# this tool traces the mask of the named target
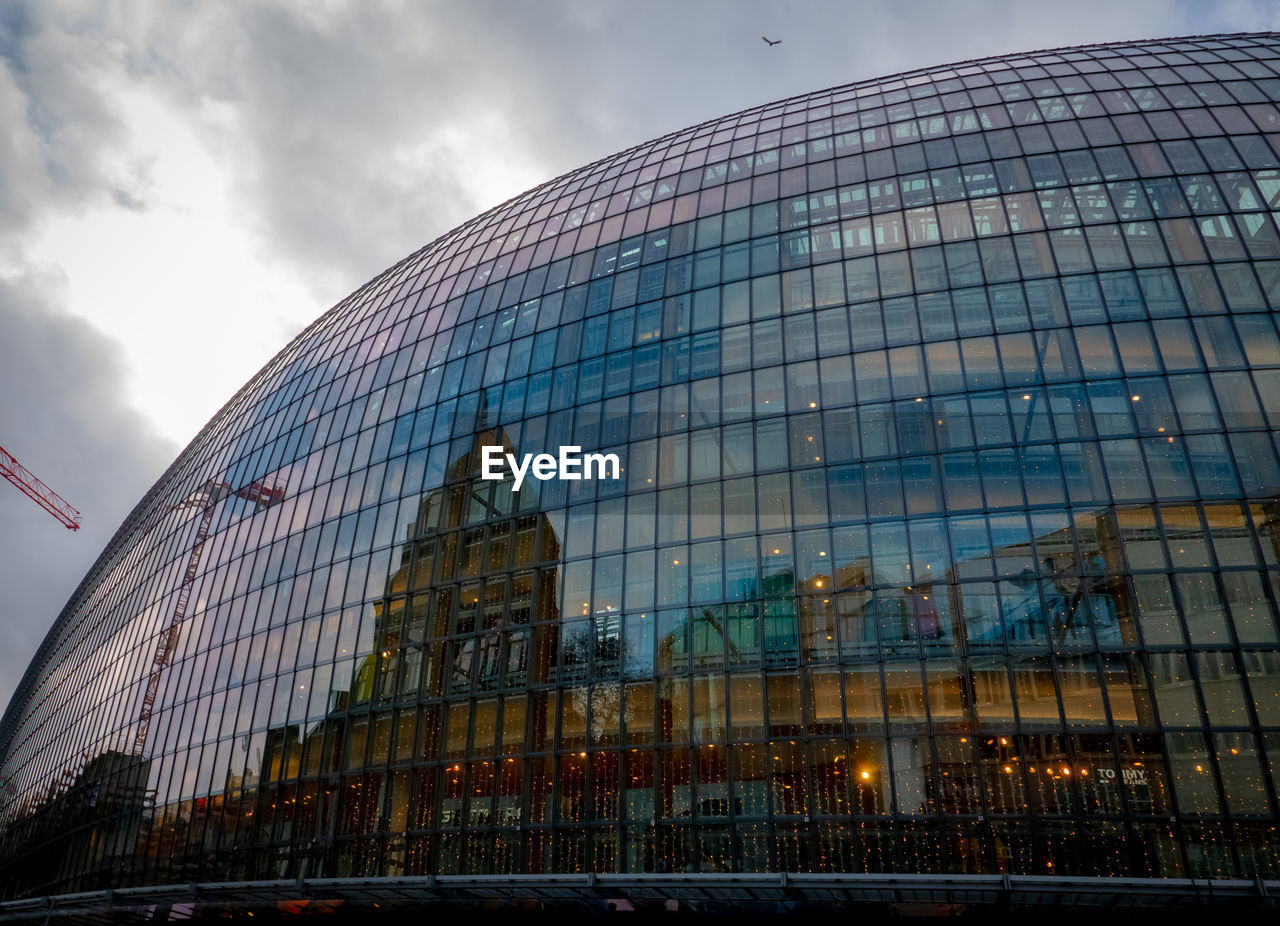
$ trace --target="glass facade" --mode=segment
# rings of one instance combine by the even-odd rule
[[[7,897],[127,885],[270,878],[508,873],[770,871],[1280,877],[1275,796],[1280,780],[1280,330],[1280,35],[1265,34],[1084,47],[968,62],[788,99],[669,135],[554,180],[471,221],[385,272],[314,323],[231,400],[136,508],[58,619],[0,725],[0,882]],[[482,480],[481,446],[525,455],[572,445],[620,456],[620,480]]]

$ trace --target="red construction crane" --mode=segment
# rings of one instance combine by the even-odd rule
[[[208,537],[217,504],[231,494],[250,502],[260,511],[284,499],[284,487],[275,484],[256,481],[236,490],[220,480],[211,480],[190,496],[167,510],[172,511],[184,508],[200,510],[200,520],[180,587],[168,622],[158,639],[134,734],[134,752],[140,755],[144,753],[162,676],[172,660],[182,625],[186,621],[190,596],[199,568],[203,549]]]
[[[0,447],[0,474],[57,519],[70,530],[80,529],[81,513],[19,463],[15,458]]]

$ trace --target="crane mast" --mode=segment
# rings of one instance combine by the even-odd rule
[[[168,510],[173,511],[185,508],[199,510],[200,519],[180,586],[168,621],[158,638],[140,708],[134,736],[134,753],[141,755],[145,751],[162,677],[172,661],[182,627],[187,619],[191,592],[198,573],[204,547],[209,535],[217,503],[231,495],[252,503],[256,511],[269,507],[283,499],[284,489],[279,485],[257,481],[238,489],[232,489],[226,482],[211,480],[193,494]]]

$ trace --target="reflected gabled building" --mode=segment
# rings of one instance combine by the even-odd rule
[[[504,429],[483,426],[489,414],[482,405],[472,443],[448,463],[440,486],[423,494],[383,597],[373,603],[373,650],[358,661],[350,687],[332,691],[332,711],[305,729],[296,725],[269,730],[263,759],[264,781],[289,783],[265,788],[252,809],[258,816],[248,829],[252,843],[281,830],[301,848],[283,863],[300,877],[336,864],[346,877],[367,875],[387,867],[400,875],[429,873],[440,850],[435,840],[407,837],[435,819],[447,830],[482,827],[513,835],[520,827],[526,786],[523,763],[486,759],[467,767],[451,759],[493,753],[496,732],[504,752],[549,749],[544,730],[555,729],[556,693],[547,687],[559,674],[567,679],[590,654],[560,647],[560,621],[555,586],[561,541],[548,518],[530,507],[530,493],[513,492],[510,480],[496,484],[480,479],[482,448],[493,445],[516,451]],[[528,570],[498,582],[469,581],[443,594],[431,591],[433,575],[475,576],[513,563]],[[357,837],[367,830],[400,836],[385,850]],[[538,779],[528,784],[537,794]]]

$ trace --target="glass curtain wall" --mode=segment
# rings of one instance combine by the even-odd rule
[[[313,324],[231,400],[134,511],[57,621],[0,726],[0,889],[9,897],[163,882],[467,873],[794,871],[1280,878],[1275,822],[1280,748],[1280,329],[1280,37],[1264,34],[1083,47],[955,64],[784,100],[675,133],[556,179],[469,222],[391,268]],[[570,445],[620,456],[620,480],[482,480],[482,446],[522,455]]]

